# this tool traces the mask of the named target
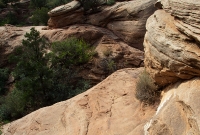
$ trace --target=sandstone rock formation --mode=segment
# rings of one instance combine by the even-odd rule
[[[155,115],[153,117],[145,126],[145,135],[199,135],[200,133],[200,103],[199,105],[200,99],[200,78],[196,78],[191,80],[183,82],[184,83],[178,83],[165,89],[163,93],[163,97]]]
[[[192,1],[182,0],[183,4],[181,4],[175,0],[161,0],[161,3],[163,3],[164,10],[159,10],[154,13],[148,20],[146,25],[147,31],[144,42],[145,50],[145,66],[147,70],[155,80],[156,83],[160,86],[165,86],[169,84],[173,83],[181,79],[189,79],[195,76],[200,76],[200,44],[198,41],[198,36],[199,27],[193,27],[196,25],[198,26],[199,21],[193,21],[193,18],[198,18],[199,13],[199,9],[194,6],[188,6],[196,3],[198,7],[198,2]],[[181,26],[187,26],[188,26],[184,28]],[[184,11],[183,8],[187,8]]]
[[[179,30],[184,33],[190,37],[194,38],[197,42],[200,42],[200,21],[199,23],[200,15],[199,11],[200,9],[200,1],[196,0],[183,0],[179,1],[175,0],[162,0],[163,7],[166,11],[171,13],[175,18],[176,16],[175,24],[178,30]]]
[[[100,12],[92,14],[85,14],[82,8],[77,8],[76,4],[69,3],[65,5],[56,8],[49,12],[50,19],[47,25],[51,28],[59,28],[71,25],[72,24],[89,24],[101,27],[107,28],[113,32],[120,38],[131,46],[135,47],[139,49],[143,49],[143,45],[142,45],[144,37],[145,31],[146,33],[145,26],[147,18],[156,10],[153,4],[154,4],[156,0],[136,0],[132,1],[128,1],[118,2],[112,6],[107,6],[103,5]],[[77,5],[79,5],[77,1]]]
[[[106,29],[89,25],[74,25],[62,29],[42,30],[42,27],[34,27],[40,31],[41,35],[47,39],[51,42],[56,41],[60,41],[64,40],[69,37],[77,37],[83,39],[87,42],[91,44],[97,52],[97,56],[87,64],[82,66],[84,68],[81,72],[81,76],[87,79],[90,79],[92,83],[96,84],[106,78],[110,71],[107,71],[107,61],[112,59],[114,63],[111,68],[116,68],[114,69],[109,69],[114,71],[114,70],[123,68],[132,67],[138,67],[143,66],[144,54],[142,51],[136,49],[129,46],[125,43],[120,40],[117,36],[110,31]],[[30,27],[20,27],[20,28],[12,26],[8,26],[4,27],[0,27],[0,52],[1,50],[0,57],[1,61],[0,62],[0,67],[8,65],[7,60],[7,56],[12,52],[15,47],[20,45],[25,33],[30,31]]]
[[[102,82],[95,86],[89,90],[73,98],[38,110],[20,119],[8,124],[3,127],[3,135],[20,135],[24,134],[35,135],[96,135],[114,135],[118,134],[123,135],[140,135],[144,134],[143,125],[148,121],[155,111],[154,107],[146,107],[142,108],[140,102],[136,100],[134,95],[135,91],[136,80],[141,71],[143,71],[143,67],[139,69],[125,69],[117,71]]]

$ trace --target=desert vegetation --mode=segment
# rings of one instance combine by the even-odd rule
[[[90,87],[89,81],[85,80],[78,75],[79,69],[75,67],[81,64],[87,63],[91,58],[94,53],[91,47],[87,43],[82,40],[74,38],[70,38],[63,41],[55,42],[50,44],[44,39],[40,37],[40,33],[36,29],[32,28],[30,33],[25,33],[25,38],[22,42],[22,46],[16,48],[13,54],[9,58],[10,62],[16,64],[11,74],[14,78],[14,88],[7,92],[5,86],[9,73],[7,69],[1,69],[0,72],[1,79],[0,82],[0,91],[2,94],[0,102],[0,120],[3,121],[9,120],[10,121],[21,117],[39,108],[50,105],[57,102],[68,99],[86,90]]]
[[[157,99],[159,98],[160,92],[158,91],[158,87],[155,85],[153,80],[150,76],[146,70],[144,70],[140,75],[137,82],[136,87],[136,98],[142,102],[143,102],[147,104],[154,104]]]

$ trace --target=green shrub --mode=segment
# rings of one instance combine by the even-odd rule
[[[110,6],[115,4],[115,0],[107,0],[107,3],[106,4]]]
[[[32,21],[34,25],[47,25],[48,20],[49,18],[48,13],[49,9],[44,7],[40,8],[42,9],[36,9],[33,13],[33,17],[32,15],[31,21]]]
[[[19,91],[15,89],[10,93],[8,94],[6,98],[5,98],[3,103],[1,104],[0,109],[0,121],[4,121],[9,120],[9,121],[14,119],[22,117],[24,114],[25,116],[25,106],[27,103],[24,93],[21,91]]]
[[[91,9],[91,12],[94,13],[98,11],[98,8],[101,4],[100,0],[83,0],[79,1],[81,2],[85,12],[86,11],[87,11]]]
[[[157,99],[159,95],[159,92],[157,91],[157,87],[154,83],[152,77],[151,79],[150,75],[145,71],[141,73],[137,82],[136,87],[136,98],[142,102],[149,104],[153,104]]]
[[[110,74],[111,73],[112,73],[117,70],[117,67],[115,61],[110,58],[106,57],[107,58],[103,58],[99,60],[98,61],[96,66],[103,70],[104,71]]]
[[[66,40],[52,43],[52,64],[55,65],[54,63],[56,63],[60,65],[65,65],[66,67],[70,67],[72,65],[78,65],[83,64],[89,61],[89,60],[92,56],[94,53],[91,48],[87,43],[82,40],[77,39],[77,38],[72,37],[67,39]]]
[[[61,5],[69,3],[69,2],[73,0],[48,0],[47,3],[47,7],[50,9],[52,9]]]
[[[47,0],[31,0],[30,3],[30,7],[35,9],[39,8],[40,10],[42,7],[46,7],[47,3]]]
[[[6,81],[8,80],[9,74],[8,69],[0,69],[0,95],[1,95],[5,94],[6,90],[5,85],[6,87]]]
[[[16,16],[16,15],[11,12],[9,12],[4,19],[0,21],[0,26],[4,26],[6,24],[12,24],[13,25],[18,24],[18,20]]]

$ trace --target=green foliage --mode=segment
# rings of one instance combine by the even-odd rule
[[[5,94],[6,90],[5,86],[6,84],[7,79],[8,81],[9,74],[8,69],[0,69],[0,95],[1,95]]]
[[[96,66],[103,70],[104,71],[110,74],[111,73],[112,73],[117,70],[117,67],[115,61],[110,58],[106,57],[107,58],[103,58],[98,61]]]
[[[59,6],[70,2],[71,1],[73,0],[48,0],[47,5],[48,8],[51,9],[52,9]]]
[[[136,85],[136,98],[142,102],[149,104],[153,104],[157,99],[159,95],[159,92],[157,91],[157,87],[154,83],[152,77],[151,79],[150,75],[145,71],[140,74],[142,75],[140,75]]]
[[[115,4],[115,0],[107,0],[107,3],[106,4],[110,6]]]
[[[44,7],[40,8],[42,9],[36,9],[33,13],[33,17],[31,18],[31,22],[32,21],[34,25],[47,25],[47,23],[49,18],[48,13],[49,9]]]
[[[52,53],[47,54],[46,50],[49,49],[49,46],[44,39],[40,37],[40,33],[32,27],[30,33],[26,33],[25,36],[26,40],[22,40],[22,46],[16,49],[14,54],[10,58],[11,61],[17,62],[14,70],[12,73],[15,79],[15,87],[9,95],[5,98],[1,104],[0,109],[0,118],[3,120],[12,120],[20,117],[37,109],[72,97],[89,88],[89,84],[82,79],[77,75],[78,70],[73,67],[87,61],[91,55],[88,51],[88,46],[84,41],[73,38],[71,38],[67,41],[53,43],[52,48]],[[81,48],[78,44],[82,44]],[[75,45],[78,48],[74,48]]]
[[[22,91],[17,91],[19,90],[14,89],[12,92],[7,95],[8,96],[4,98],[1,104],[0,109],[0,121],[11,120],[13,120],[13,118],[18,118],[22,117],[24,112],[25,106],[27,102],[25,95]]]
[[[55,64],[53,63],[56,63],[60,65],[65,65],[66,67],[70,67],[72,65],[79,65],[88,62],[92,55],[94,54],[92,50],[91,52],[90,46],[87,43],[82,40],[80,40],[72,37],[70,38],[69,38],[64,41],[60,42],[54,42],[52,45],[52,62],[54,66]]]
[[[38,9],[37,8],[41,9],[42,7],[46,7],[47,5],[47,0],[31,0],[30,3],[30,7],[34,9]]]
[[[17,19],[16,15],[11,12],[9,12],[9,15],[8,13],[4,19],[0,21],[0,26],[2,26],[6,24],[10,24],[14,25],[18,23],[18,19]]]
[[[0,0],[0,8],[5,8],[6,6],[6,2],[5,4],[3,0]]]
[[[87,11],[91,9],[92,13],[97,12],[98,11],[98,7],[101,5],[100,0],[83,0],[79,1],[81,2],[85,12],[86,11]]]

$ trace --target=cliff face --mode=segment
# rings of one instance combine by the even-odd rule
[[[160,87],[172,84],[163,90],[162,94],[162,98],[160,103],[155,114],[152,118],[144,127],[145,135],[156,135],[160,134],[171,135],[190,135],[188,134],[199,135],[200,133],[200,108],[199,104],[200,98],[199,99],[200,93],[200,79],[196,76],[200,76],[200,53],[199,30],[200,5],[200,1],[190,0],[160,0],[156,5],[164,9],[157,10],[148,20],[146,25],[147,31],[144,42],[145,50],[145,66],[147,70],[150,74],[155,80],[155,81]],[[189,81],[179,82],[175,84],[172,83],[182,80],[187,80],[190,79]]]
[[[144,42],[145,50],[145,66],[155,80],[158,85],[163,86],[173,83],[181,79],[188,79],[192,78],[196,76],[200,76],[200,54],[199,31],[200,33],[199,20],[200,15],[199,11],[200,1],[193,1],[183,0],[179,1],[175,0],[161,0],[161,2],[163,9],[155,12],[148,20],[146,25],[147,31]]]
[[[99,8],[99,12],[90,14],[85,14],[82,7],[81,6],[80,2],[76,1],[71,1],[73,2],[61,6],[56,8],[49,12],[50,19],[48,23],[49,27],[52,28],[59,28],[69,26],[73,24],[89,24],[91,25],[105,28],[111,31],[121,39],[127,43],[131,46],[139,49],[143,49],[143,45],[144,35],[146,31],[145,28],[147,18],[157,9],[153,6],[156,0],[132,0],[134,1],[129,1],[117,2],[112,6],[110,6],[102,5],[100,9]]]

